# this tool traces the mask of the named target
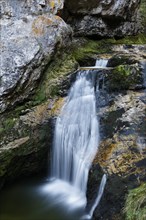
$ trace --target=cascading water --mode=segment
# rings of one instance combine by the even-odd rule
[[[51,171],[53,182],[47,186],[47,190],[61,202],[66,203],[71,206],[71,209],[76,208],[86,207],[86,196],[88,176],[91,165],[97,151],[99,143],[99,126],[96,113],[96,105],[94,83],[93,76],[90,70],[85,71],[80,71],[75,82],[71,88],[66,102],[62,109],[60,114],[57,119],[56,123],[54,139],[53,156],[52,167]],[[106,176],[104,175],[102,180],[97,198],[88,216],[92,217],[94,211],[99,202],[103,192],[106,181]],[[96,62],[96,66],[101,66],[106,67],[107,61],[105,60],[100,60]]]

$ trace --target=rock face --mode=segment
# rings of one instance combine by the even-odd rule
[[[95,1],[93,0],[89,1],[85,0],[78,0],[73,1],[69,0],[65,0],[65,5],[66,15],[65,19],[73,28],[74,32],[76,36],[86,36],[109,37],[114,37],[112,36],[121,37],[127,35],[137,34],[139,30],[140,32],[140,27],[137,23],[138,11],[140,3],[140,0],[106,0],[108,1],[102,0]]]
[[[146,125],[146,121],[145,117],[146,113],[146,87],[145,80],[146,73],[145,64],[140,67],[139,62],[136,57],[133,56],[135,48],[138,52],[138,47],[132,48],[130,53],[129,49],[124,50],[124,53],[119,52],[119,54],[113,56],[109,61],[109,66],[115,66],[111,73],[103,73],[104,79],[100,76],[100,91],[97,97],[97,103],[100,108],[98,112],[98,116],[100,120],[100,127],[101,141],[98,152],[93,164],[91,171],[91,182],[89,181],[90,190],[93,196],[96,192],[95,189],[99,180],[98,177],[98,172],[102,172],[98,168],[98,163],[108,175],[108,179],[102,200],[101,201],[94,214],[94,219],[98,219],[121,220],[125,219],[124,213],[123,209],[128,191],[143,184],[146,180]],[[134,82],[129,74],[123,72],[123,63],[125,66],[128,62],[129,69],[134,77]],[[138,66],[135,68],[139,68],[139,74],[137,71],[136,76],[133,70],[133,65]],[[128,218],[131,219],[142,219],[140,218]],[[121,77],[116,80],[114,79],[119,76]],[[141,84],[141,87],[136,85]],[[124,77],[125,73],[127,77]],[[145,197],[144,193],[142,197]]]
[[[36,1],[32,0],[22,1],[16,0],[12,1],[8,0],[6,1],[2,1],[2,8],[1,31],[1,43],[0,47],[2,59],[1,60],[0,87],[0,106],[1,112],[11,107],[17,103],[22,101],[32,94],[45,69],[47,64],[51,61],[52,57],[57,51],[57,49],[61,48],[64,44],[68,42],[68,36],[70,35],[71,31],[69,27],[66,24],[59,16],[55,15],[63,6],[63,1],[46,1],[38,0]]]
[[[50,150],[52,147],[52,141],[54,129],[54,119],[57,115],[63,103],[64,99],[61,95],[66,95],[72,81],[75,77],[77,65],[76,61],[69,57],[68,54],[63,57],[61,53],[61,57],[52,62],[44,74],[44,80],[40,84],[36,93],[34,99],[20,106],[18,106],[13,110],[0,114],[0,188],[4,184],[5,180],[9,181],[18,177],[22,175],[30,175],[31,173],[38,172],[43,169],[48,169],[48,159]]]

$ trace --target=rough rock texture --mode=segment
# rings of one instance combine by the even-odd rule
[[[96,218],[103,219],[125,219],[124,216],[123,209],[125,201],[125,196],[128,192],[129,189],[133,189],[141,184],[146,181],[146,135],[145,137],[146,129],[146,122],[145,118],[146,112],[146,90],[142,90],[138,92],[128,91],[118,94],[111,93],[110,98],[110,106],[102,108],[100,113],[101,133],[102,139],[99,151],[96,158],[94,162],[96,164],[98,160],[100,165],[108,175],[108,179],[104,195],[100,204],[95,213]]]
[[[90,1],[82,0],[78,0],[73,1],[69,0],[65,0],[65,8],[66,12],[65,15],[65,19],[73,28],[75,35],[80,36],[88,36],[113,37],[111,36],[121,37],[126,35],[130,35],[135,34],[139,32],[141,27],[139,25],[137,21],[138,17],[138,11],[140,3],[140,0],[110,0],[106,1],[104,0],[96,1],[92,0]]]
[[[120,56],[115,55],[110,59],[109,63],[116,67],[111,71],[117,70],[113,75],[107,72],[102,73],[105,77],[99,75],[100,91],[97,97],[97,103],[100,108],[98,111],[98,116],[100,120],[100,127],[101,141],[99,150],[93,164],[90,174],[91,178],[91,183],[89,179],[90,192],[89,201],[93,202],[92,200],[97,190],[96,189],[99,182],[98,175],[101,180],[101,172],[98,165],[108,174],[108,179],[103,197],[94,214],[94,219],[119,220],[125,219],[124,213],[123,209],[125,205],[126,196],[129,190],[142,185],[146,180],[146,103],[146,63],[143,58],[139,61],[143,63],[143,67],[138,66],[141,73],[141,88],[136,86],[139,82],[139,77],[133,81],[133,88],[131,88],[131,78],[129,78],[129,73],[124,80],[121,75],[120,68],[124,64],[133,62],[137,63],[136,58],[131,55],[128,62],[128,49],[122,53],[122,58],[120,61]],[[115,74],[120,76],[116,82],[115,80],[116,89],[110,84]],[[126,87],[123,87],[125,79],[129,81],[126,82]],[[127,87],[127,82],[129,83],[129,87]],[[107,74],[109,77],[105,78]]]
[[[64,97],[61,97],[66,95],[71,83],[75,79],[77,65],[76,61],[72,58],[70,58],[67,53],[65,57],[65,55],[55,59],[50,65],[44,74],[44,79],[40,84],[33,98],[24,104],[17,106],[14,110],[0,114],[0,187],[4,184],[5,180],[10,181],[22,175],[30,175],[31,173],[38,172],[43,169],[48,168],[48,163],[49,153],[52,147],[52,142],[54,127],[54,119],[56,116],[64,101]]]
[[[40,0],[36,1],[32,0],[26,1],[21,1],[17,0],[13,1],[8,0],[6,1],[2,1],[2,8],[1,31],[1,42],[0,47],[2,59],[1,60],[0,87],[0,111],[2,112],[16,104],[16,103],[21,102],[33,93],[38,81],[42,75],[47,64],[51,61],[52,57],[57,51],[57,49],[63,47],[68,40],[68,36],[70,35],[71,31],[69,27],[66,24],[59,16],[55,15],[63,6],[63,1],[44,1]]]

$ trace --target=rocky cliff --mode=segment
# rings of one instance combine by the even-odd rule
[[[145,48],[143,45],[135,46],[132,44],[140,44],[146,41],[144,37],[130,38],[125,38],[125,40],[113,40],[91,41],[83,38],[79,39],[75,38],[70,47],[71,35],[95,37],[109,37],[114,36],[119,37],[136,34],[140,31],[140,27],[137,22],[139,4],[140,0],[116,1],[112,0],[106,1],[89,1],[77,0],[79,1],[47,0],[20,0],[1,0],[1,41],[0,48],[2,52],[0,80],[0,186],[6,180],[12,179],[24,174],[27,175],[33,172],[37,172],[47,166],[48,152],[51,146],[53,133],[54,121],[63,103],[68,89],[75,77],[77,69],[79,65],[94,65],[96,58],[105,57],[110,58],[108,65],[113,68],[113,72],[107,72],[101,73],[101,86],[105,82],[105,88],[101,88],[101,112],[99,112],[102,137],[99,153],[95,159],[91,173],[90,190],[94,189],[98,174],[97,163],[109,174],[109,184],[105,192],[108,199],[103,198],[101,205],[101,210],[97,210],[95,214],[95,218],[108,219],[121,219],[120,215],[125,199],[125,195],[129,188],[140,185],[146,179],[145,170],[145,88],[144,74],[140,63],[146,60]],[[114,190],[115,183],[119,188]],[[106,204],[107,209],[103,208]]]
[[[132,35],[136,34],[140,31],[141,27],[138,21],[138,11],[140,3],[140,0],[134,1],[136,0],[100,0],[96,1],[92,0],[89,1],[85,0],[77,0],[73,1],[69,0],[65,0],[65,10],[66,14],[65,19],[72,27],[76,36],[84,36],[105,37],[122,37],[126,35]]]
[[[1,52],[2,50],[0,85],[0,102],[1,112],[27,99],[30,95],[34,93],[36,87],[46,67],[60,48],[65,46],[69,41],[69,37],[72,33],[71,29],[63,20],[59,15],[61,15],[72,27],[75,35],[82,36],[97,36],[106,37],[117,36],[119,37],[131,34],[136,34],[139,30],[139,25],[137,23],[138,10],[140,1],[131,0],[127,1],[123,0],[119,1],[84,1],[86,0],[72,1],[69,0],[63,1],[52,0],[54,1],[40,0],[35,1],[33,0],[22,1],[16,0],[13,1],[7,0],[1,2]]]
[[[71,30],[63,20],[55,14],[63,7],[63,1],[35,1],[31,0],[25,1],[13,0],[15,1],[6,0],[8,1],[2,1],[1,36],[1,57],[2,55],[1,64],[0,89],[0,111],[2,112],[27,98],[32,94],[38,83],[46,67],[51,60],[54,54],[64,45],[68,43],[68,38],[71,33]]]

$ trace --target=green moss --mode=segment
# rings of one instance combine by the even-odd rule
[[[140,12],[142,19],[142,23],[145,29],[146,29],[146,0],[141,0],[140,11]]]
[[[44,78],[40,84],[35,94],[32,99],[32,104],[34,105],[42,103],[44,101],[49,98],[53,98],[59,94],[61,83],[63,80],[65,75],[66,76],[70,73],[75,71],[77,68],[77,63],[72,55],[68,54],[64,54],[60,57],[57,57],[49,66],[44,75]]]
[[[88,40],[86,39],[85,43],[84,43],[78,47],[76,45],[75,49],[74,47],[72,53],[76,60],[79,62],[83,59],[85,59],[88,55],[88,57],[92,57],[94,55],[103,54],[111,52],[111,44],[109,44],[109,42],[105,40],[96,41],[92,40]]]
[[[40,87],[37,91],[34,97],[33,104],[34,102],[34,106],[35,105],[39,104],[46,100],[46,96],[44,87]]]
[[[116,44],[125,44],[129,45],[134,44],[146,44],[146,35],[142,34],[138,34],[140,35],[132,36],[128,36],[122,39],[121,39],[118,40],[112,43]]]
[[[95,59],[98,55],[107,54],[108,54],[112,52],[112,46],[114,45],[127,44],[125,45],[138,44],[145,44],[146,42],[146,36],[143,34],[138,34],[140,35],[132,36],[126,36],[125,38],[119,39],[109,38],[111,39],[94,40],[86,39],[84,38],[80,40],[80,44],[78,46],[76,43],[72,50],[72,54],[76,60],[80,63],[82,60],[94,57]]]
[[[126,77],[130,75],[131,71],[130,66],[126,65],[121,65],[117,66],[113,72],[114,72],[115,75],[115,71],[117,74],[117,71],[120,76],[121,77]]]
[[[126,220],[145,220],[146,218],[146,182],[139,187],[135,189],[129,191],[129,193],[126,200],[125,207]]]
[[[0,133],[1,135],[4,131],[4,128],[2,126],[0,129]]]
[[[12,118],[12,116],[9,118],[2,118],[0,124],[0,132],[1,138],[3,134],[4,135],[9,132],[10,132],[11,128],[12,130],[17,120],[15,119],[17,118]]]
[[[141,84],[143,79],[142,80],[142,76],[141,71],[140,71],[138,66],[136,65],[118,65],[120,66],[116,66],[111,72],[112,73],[108,75],[109,87],[109,89],[113,91],[114,90],[118,90],[134,89],[136,85]]]

